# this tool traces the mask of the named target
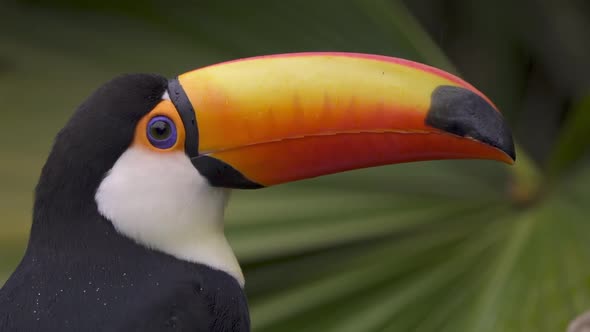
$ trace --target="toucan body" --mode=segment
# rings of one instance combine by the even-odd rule
[[[59,133],[37,184],[31,234],[25,257],[0,292],[0,330],[21,331],[249,331],[250,325],[242,271],[223,233],[223,215],[231,189],[253,189],[360,168],[404,162],[438,159],[489,159],[512,163],[515,157],[511,134],[502,116],[490,100],[472,86],[450,74],[415,62],[374,55],[342,53],[298,53],[242,59],[198,69],[168,80],[158,75],[125,75],[108,82],[85,101]]]

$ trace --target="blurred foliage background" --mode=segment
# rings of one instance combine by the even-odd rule
[[[124,72],[157,72],[170,77],[207,64],[240,57],[283,52],[332,50],[374,53],[413,59],[459,74],[494,100],[509,120],[520,146],[516,167],[474,161],[417,163],[356,171],[258,191],[235,192],[227,217],[227,233],[245,271],[254,331],[565,331],[569,321],[590,307],[590,159],[590,2],[546,0],[498,1],[436,0],[215,1],[45,0],[0,1],[0,100],[4,140],[0,140],[0,285],[15,267],[25,248],[31,219],[32,191],[55,134],[85,97],[106,80]]]

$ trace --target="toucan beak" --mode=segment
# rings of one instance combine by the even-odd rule
[[[344,53],[298,53],[250,58],[214,65],[186,73],[171,81],[169,88],[171,99],[183,117],[187,133],[185,150],[197,168],[215,186],[238,188],[256,188],[360,168],[404,162],[439,159],[492,159],[512,164],[516,158],[511,132],[502,116],[490,100],[468,83],[446,72],[410,61],[382,56]]]

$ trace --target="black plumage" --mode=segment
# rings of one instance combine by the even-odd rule
[[[236,280],[228,274],[203,265],[186,262],[166,254],[146,248],[117,233],[111,223],[98,213],[94,195],[103,178],[132,141],[136,125],[160,100],[167,86],[167,80],[159,75],[125,75],[113,80],[97,90],[75,113],[57,137],[36,189],[31,237],[25,255],[17,269],[0,291],[0,331],[249,331],[249,316],[244,292]]]

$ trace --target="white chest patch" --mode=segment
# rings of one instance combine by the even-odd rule
[[[174,256],[179,259],[204,264],[233,275],[243,287],[244,278],[236,258],[224,235],[223,224],[224,211],[230,190],[210,186],[193,166],[187,156],[182,153],[158,153],[142,147],[130,147],[118,160],[99,186],[95,197],[99,212],[110,221],[119,232],[141,244]]]

